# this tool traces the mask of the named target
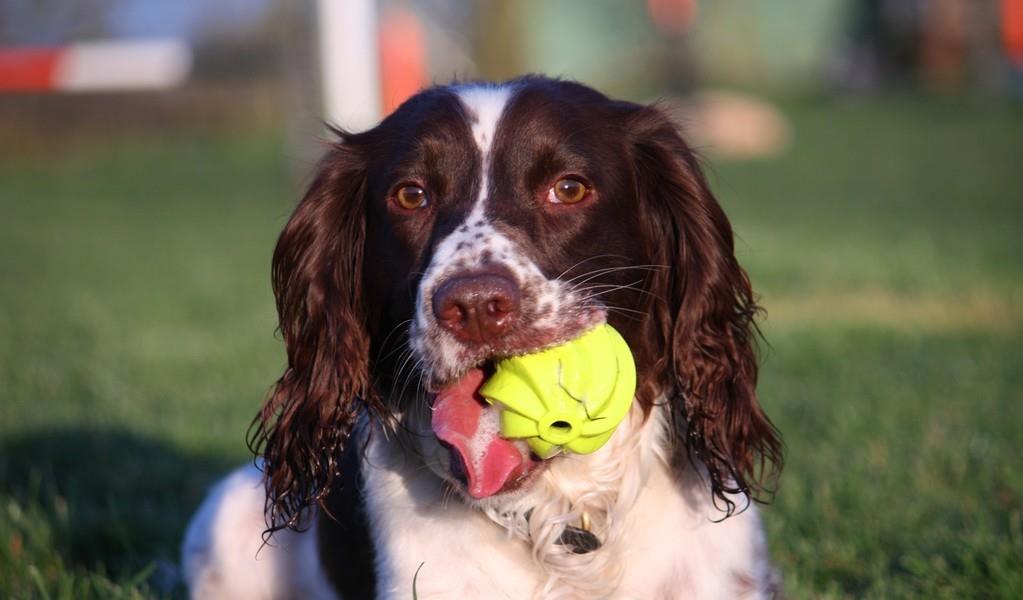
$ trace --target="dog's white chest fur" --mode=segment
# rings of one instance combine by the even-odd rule
[[[710,504],[708,489],[691,468],[682,483],[671,478],[670,470],[642,445],[659,441],[659,436],[646,430],[645,435],[623,436],[641,440],[631,448],[633,456],[621,464],[620,487],[603,500],[613,505],[606,517],[620,522],[608,524],[604,534],[615,537],[597,552],[605,556],[561,554],[551,565],[544,564],[544,554],[502,528],[480,510],[472,508],[427,469],[400,450],[400,446],[378,437],[370,442],[363,467],[370,524],[376,548],[379,598],[412,599],[414,581],[417,598],[607,598],[611,599],[764,598],[772,584],[760,522],[755,507],[723,521]],[[547,480],[536,487],[550,492],[551,478],[567,492],[580,484],[564,471],[544,474]],[[533,495],[521,499],[528,505]],[[633,495],[624,500],[618,494]]]
[[[743,598],[768,598],[775,587],[756,507],[717,523],[706,485],[690,467],[682,481],[674,480],[657,452],[659,420],[655,418],[637,426],[643,431],[614,436],[608,451],[561,461],[563,468],[549,471],[520,502],[527,504],[560,492],[572,497],[583,482],[573,479],[588,473],[610,486],[600,501],[609,505],[603,526],[604,547],[590,555],[546,554],[511,533],[478,508],[470,507],[416,458],[380,434],[370,439],[362,466],[368,515],[375,549],[378,598],[407,600],[416,597],[422,600],[461,598],[557,599],[594,598],[643,600]],[[279,532],[271,546],[261,547],[264,493],[259,472],[248,466],[225,479],[201,507],[186,535],[183,561],[193,598],[336,598],[318,564],[315,526],[303,532]],[[594,463],[606,463],[611,455],[627,458],[602,472]],[[547,497],[553,507],[560,501]]]
[[[371,442],[363,469],[370,526],[377,551],[378,597],[383,598],[412,598],[413,578],[418,598],[529,598],[538,581],[536,571],[524,544],[509,537],[506,531],[498,527],[483,514],[464,505],[459,497],[445,491],[446,485],[422,465],[408,464],[408,457],[386,442]]]

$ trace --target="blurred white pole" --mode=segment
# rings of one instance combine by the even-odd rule
[[[318,29],[321,77],[323,92],[325,120],[353,132],[372,128],[381,118],[380,81],[378,55],[376,0],[318,0]]]
[[[45,92],[59,93],[143,91],[171,89],[185,82],[191,72],[193,57],[192,50],[184,41],[175,39],[149,39],[145,40],[102,40],[76,43],[60,47],[46,48],[0,49],[0,91]]]
[[[182,40],[142,40],[138,41],[108,41],[74,44],[69,47],[55,73],[55,88],[72,92],[116,90],[155,90],[176,87],[186,80],[192,67],[192,51]]]

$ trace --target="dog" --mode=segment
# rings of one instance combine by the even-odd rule
[[[769,497],[782,459],[782,441],[756,399],[758,312],[748,276],[735,259],[731,225],[704,178],[697,158],[662,108],[611,99],[580,83],[530,75],[503,83],[467,83],[433,87],[414,95],[373,129],[358,134],[339,130],[278,241],[272,262],[272,281],[288,363],[249,432],[258,460],[217,484],[192,520],[183,545],[183,565],[192,598],[590,598],[643,599],[772,597],[777,588],[755,502]],[[497,409],[482,403],[477,392],[499,359],[553,347],[607,322],[620,332],[634,355],[638,383],[631,410],[605,446],[590,454],[564,453],[542,461],[520,440],[504,439],[495,424]]]

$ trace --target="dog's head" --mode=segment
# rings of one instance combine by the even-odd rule
[[[323,498],[337,479],[342,452],[359,414],[416,430],[427,465],[473,498],[514,493],[543,465],[521,444],[498,436],[494,413],[474,396],[494,359],[529,352],[568,340],[606,320],[622,333],[634,353],[638,371],[637,400],[646,413],[664,404],[671,418],[675,469],[696,460],[706,467],[713,494],[733,510],[732,494],[760,492],[763,462],[780,463],[780,440],[756,400],[755,304],[748,278],[734,257],[732,231],[693,154],[669,119],[658,108],[614,101],[580,84],[531,76],[500,85],[475,84],[433,88],[415,95],[374,129],[357,135],[340,131],[280,238],[273,258],[273,282],[289,364],[256,422],[254,441],[264,452],[270,514],[275,525],[294,525],[302,509]]]

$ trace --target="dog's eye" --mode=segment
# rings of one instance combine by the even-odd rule
[[[555,204],[575,204],[585,199],[590,193],[590,188],[584,183],[576,178],[566,177],[557,180],[548,193],[548,201]]]
[[[394,195],[395,202],[402,208],[410,210],[425,207],[429,201],[425,190],[419,186],[413,185],[406,185],[399,188]]]

